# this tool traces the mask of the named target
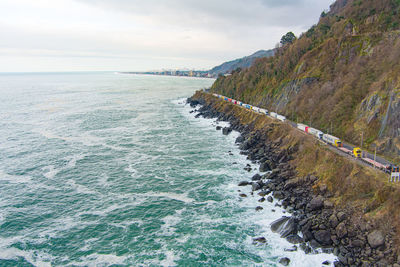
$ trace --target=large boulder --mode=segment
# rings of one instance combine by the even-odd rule
[[[266,172],[271,170],[271,168],[269,164],[267,163],[269,162],[264,162],[260,165],[259,170],[261,172]]]
[[[295,234],[293,234],[288,236],[287,235],[286,240],[289,242],[293,244],[298,244],[304,242],[303,237],[302,239],[299,235]]]
[[[284,193],[281,191],[275,191],[274,190],[273,195],[275,198],[280,200],[284,198]]]
[[[271,230],[280,234],[282,238],[285,238],[291,235],[293,235],[297,234],[298,230],[298,224],[295,218],[293,217],[289,217],[283,216],[283,217],[271,223]]]
[[[335,214],[332,214],[329,219],[329,222],[332,228],[336,228],[336,226],[337,226],[339,222]]]
[[[289,248],[285,248],[284,251],[290,252],[294,252],[298,250],[297,246],[295,245],[293,245],[293,246]]]
[[[342,212],[338,212],[337,215],[337,219],[338,217],[339,222],[341,222],[345,220],[347,216],[346,213]]]
[[[279,263],[283,265],[284,266],[288,266],[290,262],[290,259],[286,257],[282,258],[279,260]]]
[[[322,245],[330,245],[332,244],[331,235],[329,231],[325,230],[321,230],[314,232],[314,236],[317,241]]]
[[[364,241],[363,241],[359,239],[355,239],[357,240],[352,240],[351,242],[351,246],[353,247],[357,247],[361,248],[364,247],[365,244]]]
[[[288,235],[296,234],[298,231],[298,224],[297,220],[293,217],[291,217],[283,226],[280,232],[281,236],[282,237],[284,238],[290,236]]]
[[[256,174],[252,177],[252,181],[258,181],[262,179],[260,178],[262,178],[260,174]]]
[[[385,240],[384,236],[382,232],[378,230],[376,230],[372,232],[367,236],[367,239],[369,244],[372,248],[376,248],[381,246],[384,244]]]
[[[315,197],[310,201],[310,202],[307,207],[308,207],[308,209],[312,211],[314,210],[318,210],[322,208],[323,208],[324,202],[324,201],[323,197],[319,196]]]
[[[344,222],[341,222],[336,228],[336,233],[338,238],[342,239],[343,238],[348,234],[347,229],[347,228]]]
[[[245,141],[245,139],[241,134],[240,136],[236,138],[235,143],[241,143]]]
[[[257,182],[253,182],[252,185],[252,191],[256,191],[261,189],[261,185]]]
[[[225,135],[227,135],[232,132],[232,128],[228,127],[224,127],[222,130],[222,133]]]
[[[257,242],[260,243],[267,243],[267,241],[265,237],[260,237],[256,238],[253,238],[253,243]]]
[[[250,184],[248,181],[243,181],[239,182],[238,186],[246,186]]]
[[[271,231],[276,232],[278,232],[278,229],[291,218],[289,217],[284,216],[279,219],[278,219],[271,223]]]
[[[284,187],[284,190],[288,190],[289,189],[297,186],[298,181],[296,179],[292,179],[292,180],[287,181]]]
[[[246,140],[238,147],[242,150],[247,150],[251,148],[251,144],[252,145],[250,140],[248,139]]]

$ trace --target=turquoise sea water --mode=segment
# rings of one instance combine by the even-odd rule
[[[215,120],[195,119],[190,107],[184,104],[184,98],[193,94],[195,90],[211,86],[213,80],[189,78],[125,75],[113,73],[59,73],[55,74],[0,74],[0,266],[221,266],[275,266],[282,256],[290,257],[293,266],[316,266],[326,259],[332,259],[331,255],[306,255],[302,252],[284,252],[291,245],[269,230],[269,224],[284,214],[271,203],[257,203],[259,197],[250,195],[250,188],[239,188],[236,183],[250,178],[255,172],[248,173],[242,169],[248,162],[234,144],[237,133],[226,136],[215,130]],[[253,245],[252,237],[266,236],[268,245]],[[240,199],[238,190],[244,191],[249,197]],[[253,209],[260,204],[265,209],[257,212]]]

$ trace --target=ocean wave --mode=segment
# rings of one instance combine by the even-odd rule
[[[163,197],[175,200],[181,201],[187,203],[191,203],[195,201],[194,199],[187,196],[187,193],[180,194],[171,192],[149,192],[142,194],[137,194],[139,195],[147,197]]]
[[[102,254],[94,253],[87,256],[82,257],[81,256],[80,261],[74,261],[70,262],[69,266],[101,266],[120,265],[125,265],[128,258],[128,256],[118,256],[114,254]]]
[[[65,183],[71,186],[71,188],[75,189],[77,193],[82,194],[97,194],[97,192],[93,190],[92,190],[85,186],[80,184],[77,184],[75,180],[71,179],[70,179]]]
[[[53,258],[49,254],[42,252],[35,251],[29,250],[21,250],[17,248],[13,247],[5,248],[4,247],[0,249],[0,259],[7,260],[17,260],[18,257],[21,257],[31,264],[35,266],[42,267],[48,267],[52,266],[51,262]]]
[[[15,184],[23,183],[22,184],[26,183],[30,183],[32,182],[32,178],[30,176],[22,175],[11,175],[7,173],[2,170],[0,170],[0,181],[6,181]]]
[[[66,157],[67,161],[68,159],[69,161],[66,166],[66,168],[73,168],[75,167],[77,162],[80,160],[84,159],[87,155],[88,154],[84,154],[80,153],[79,154],[75,154],[71,156]]]
[[[59,168],[61,169],[54,168],[56,167],[53,165],[48,165],[50,166],[43,167],[42,170],[45,171],[43,174],[47,179],[52,179],[63,169]]]

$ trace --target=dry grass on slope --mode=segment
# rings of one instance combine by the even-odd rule
[[[212,104],[215,109],[226,114],[232,115],[239,119],[242,124],[251,125],[254,129],[264,131],[271,142],[280,141],[280,149],[287,149],[296,147],[291,164],[296,168],[299,177],[305,176],[309,174],[313,174],[319,178],[318,183],[313,187],[316,189],[323,184],[327,186],[332,195],[331,202],[341,208],[351,208],[355,213],[355,217],[363,218],[367,221],[370,221],[379,228],[385,232],[387,232],[394,228],[400,233],[400,211],[398,208],[400,205],[400,185],[394,184],[388,182],[389,176],[380,171],[374,169],[370,167],[360,166],[356,161],[340,155],[331,150],[327,145],[323,144],[311,136],[305,134],[285,123],[278,122],[271,118],[256,113],[218,99],[210,95],[198,92],[195,96],[203,99]],[[396,244],[400,244],[400,236],[397,236]]]

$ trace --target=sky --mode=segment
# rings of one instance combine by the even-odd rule
[[[226,61],[252,54],[258,50],[274,48],[284,34],[292,30],[297,36],[318,22],[321,11],[328,10],[332,0],[144,0],[0,0],[0,72],[80,71],[142,71],[168,69],[209,69]]]

